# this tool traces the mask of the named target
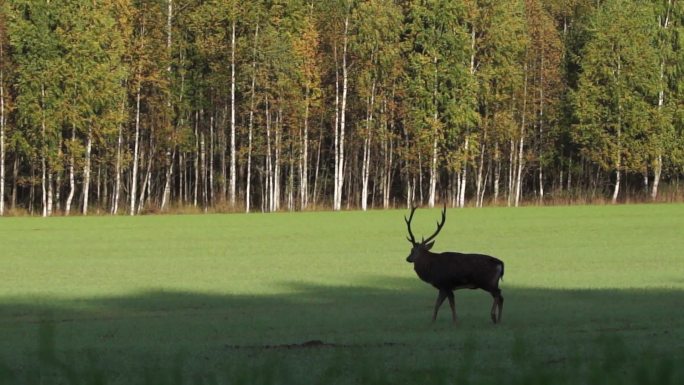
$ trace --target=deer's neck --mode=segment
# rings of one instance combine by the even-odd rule
[[[434,253],[427,251],[419,256],[414,262],[414,269],[420,279],[426,282],[431,283],[430,277],[432,276],[431,272],[432,268],[433,257]]]

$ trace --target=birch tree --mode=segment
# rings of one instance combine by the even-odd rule
[[[638,169],[643,164],[644,154],[638,139],[649,131],[653,120],[657,91],[659,68],[657,54],[652,44],[655,36],[655,29],[652,21],[655,16],[650,6],[623,0],[609,0],[602,4],[593,20],[593,34],[584,51],[581,75],[577,92],[573,96],[578,129],[574,131],[574,137],[582,146],[582,152],[606,170],[612,171],[615,176],[613,187],[612,202],[617,202],[623,175],[627,171]]]
[[[0,216],[5,215],[5,190],[6,182],[5,175],[6,147],[6,126],[8,114],[8,103],[5,101],[8,100],[6,81],[9,67],[9,61],[6,53],[7,47],[7,35],[6,6],[4,1],[0,3],[0,9],[2,12],[0,15]]]

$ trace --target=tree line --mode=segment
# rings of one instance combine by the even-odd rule
[[[664,184],[675,190],[684,171],[684,7],[680,0],[254,0],[0,0],[0,215],[15,209],[43,215],[98,212],[134,214],[190,206],[214,210],[262,211],[388,207],[418,203],[433,206],[442,202],[454,206],[497,204],[517,206],[520,202],[601,197],[615,201],[631,197],[656,199]]]

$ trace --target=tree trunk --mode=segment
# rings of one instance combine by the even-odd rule
[[[235,207],[236,195],[236,121],[235,98],[235,59],[236,37],[236,20],[233,16],[231,38],[231,133],[230,137],[231,145],[230,170],[230,192],[229,198],[231,207]]]
[[[616,171],[616,181],[614,187],[614,189],[611,202],[614,204],[618,201],[617,200],[619,194],[621,179],[621,172],[619,168],[619,164],[618,163],[618,168]]]
[[[349,16],[346,16],[344,24],[343,51],[342,62],[342,95],[340,113],[340,127],[338,163],[338,174],[336,177],[336,201],[333,209],[337,211],[341,209],[342,194],[344,181],[344,175],[345,157],[344,153],[345,143],[346,107],[348,88],[347,48],[348,42],[348,36]]]
[[[437,59],[436,55],[433,59],[434,70],[433,99],[434,108],[433,119],[434,119],[433,126],[433,133],[432,131],[433,138],[431,159],[430,166],[430,178],[428,206],[431,208],[435,206],[435,202],[437,174],[438,136],[439,136],[438,129],[438,111],[437,94],[438,82]]]
[[[13,165],[12,178],[12,182],[13,180],[12,186],[11,209],[14,210],[16,209],[18,182],[17,184],[18,178],[19,166],[19,155],[15,154]]]
[[[303,211],[308,207],[308,166],[308,144],[309,118],[310,88],[307,82],[306,91],[305,111],[302,144],[302,150],[300,160],[300,206]]]
[[[621,95],[618,94],[618,112],[617,117],[618,121],[617,128],[617,137],[616,160],[616,182],[614,188],[612,199],[612,203],[616,204],[620,188],[621,177],[622,157],[621,143],[622,121],[622,104]],[[622,61],[618,60],[617,65],[617,81],[619,82],[620,77],[621,73],[621,62]]]
[[[522,191],[521,192],[522,184],[522,174],[524,155],[524,142],[526,118],[527,94],[528,81],[527,70],[527,63],[524,70],[525,74],[524,84],[523,105],[520,132],[518,151],[517,171],[516,182],[515,203],[515,207],[518,207],[521,199]]]
[[[250,98],[250,108],[248,128],[248,152],[246,180],[245,197],[245,210],[248,214],[250,212],[251,198],[251,177],[252,155],[253,125],[255,109],[255,96],[256,76],[257,54],[257,47],[259,28],[258,23],[255,28],[253,52],[252,71],[251,91]]]
[[[221,188],[220,199],[222,202],[226,202],[228,198],[228,186],[229,170],[226,158],[227,153],[228,149],[228,140],[226,134],[226,130],[220,128],[217,133],[218,137],[218,142],[220,157],[221,178],[220,185]],[[224,125],[228,119],[228,115],[227,106],[225,106],[223,116],[223,121]],[[218,124],[219,127],[223,125]]]
[[[202,207],[206,212],[207,206],[208,187],[207,180],[207,174],[206,151],[206,144],[204,132],[200,132],[200,155],[201,173],[202,197]]]
[[[544,198],[543,169],[543,154],[542,152],[544,148],[544,59],[543,50],[541,50],[540,67],[540,82],[539,91],[540,95],[539,106],[539,151],[538,155],[539,163],[538,177],[539,189],[539,204],[543,203]]]
[[[140,124],[140,111],[141,89],[140,80],[139,78],[136,96],[136,105],[135,124],[134,147],[134,154],[131,183],[130,202],[130,210],[129,214],[132,216],[136,214],[137,210],[136,206],[137,192],[137,188],[139,153]]]
[[[375,81],[374,79],[371,89],[371,93],[368,104],[366,124],[366,138],[364,139],[362,171],[362,182],[361,205],[363,211],[367,211],[367,205],[370,163],[373,116],[373,114],[375,95]]]
[[[138,201],[137,210],[138,214],[142,212],[145,206],[146,196],[148,190],[151,196],[151,190],[150,186],[151,182],[151,170],[153,158],[153,152],[152,137],[150,137],[150,140],[147,159],[147,167],[144,180],[142,184],[142,190]]]
[[[274,190],[274,207],[273,211],[278,211],[280,208],[280,195],[281,189],[280,185],[281,179],[280,175],[281,169],[281,150],[282,124],[282,107],[279,107],[278,112],[276,118],[275,127],[274,159],[274,184],[273,182]]]
[[[65,205],[65,214],[67,217],[70,213],[72,203],[75,192],[75,157],[73,151],[73,145],[75,142],[75,127],[76,126],[72,125],[72,129],[71,142],[72,146],[70,151],[69,170],[69,184],[70,188]]]
[[[41,134],[43,142],[42,146],[41,162],[42,174],[41,179],[42,201],[42,216],[45,217],[49,216],[48,208],[47,185],[47,145],[46,128],[45,105],[44,101],[45,97],[45,92],[44,85],[41,84],[41,107],[42,111],[41,128]]]
[[[175,139],[173,136],[171,145],[174,149],[170,152],[166,152],[167,164],[167,169],[161,203],[160,207],[160,211],[164,211],[170,198],[171,180],[173,177],[174,162],[176,149],[175,144]],[[169,64],[167,70],[169,84],[172,80],[172,27],[173,5],[173,0],[168,0],[167,19],[167,49],[169,57]],[[167,100],[167,111],[171,111],[171,96]],[[173,125],[169,116],[168,122],[170,126]]]
[[[272,157],[271,134],[271,123],[270,112],[269,99],[267,95],[266,100],[265,112],[266,116],[266,142],[267,146],[266,157],[266,187],[268,202],[267,207],[267,211],[270,212],[274,211],[274,203],[273,174]]]
[[[83,203],[82,214],[86,216],[88,211],[89,195],[90,186],[91,168],[91,161],[92,139],[92,128],[89,126],[86,143],[85,162],[84,171],[83,194]]]
[[[655,201],[657,199],[659,183],[660,181],[662,170],[662,155],[658,155],[654,167],[654,177],[651,194],[651,198]]]
[[[494,190],[494,194],[493,201],[495,205],[498,203],[499,193],[500,180],[501,176],[501,159],[499,149],[499,145],[498,140],[495,144],[495,151],[494,155],[495,159],[495,166],[494,187],[493,185]]]
[[[200,156],[199,133],[199,111],[195,111],[195,126],[194,133],[195,137],[194,172],[194,180],[193,203],[194,207],[198,206],[199,193],[200,177],[200,162],[199,164]]]
[[[210,126],[209,149],[209,153],[208,157],[209,167],[208,198],[209,205],[213,205],[215,203],[214,192],[214,177],[213,179],[214,171],[214,155],[215,151],[214,146],[214,118],[212,115],[210,118]]]
[[[319,138],[317,148],[317,153],[316,164],[314,174],[313,198],[314,206],[317,202],[318,183],[320,166],[321,152],[321,148],[323,140],[323,130],[319,128]]]
[[[53,204],[54,188],[53,177],[53,173],[50,169],[50,171],[48,171],[47,189],[47,216],[52,216],[53,212]]]
[[[333,178],[334,182],[333,191],[333,210],[336,210],[338,199],[338,195],[339,191],[337,187],[338,183],[338,177],[340,166],[339,162],[340,160],[339,154],[340,150],[339,141],[339,130],[340,104],[339,89],[340,87],[338,62],[337,53],[337,44],[335,44],[333,48],[335,67],[335,111],[334,134],[334,173]]]
[[[118,212],[118,206],[120,198],[121,182],[121,176],[122,150],[123,138],[122,134],[123,128],[123,123],[120,123],[118,127],[118,134],[117,147],[115,169],[115,182],[112,201],[112,205],[111,214],[116,215]],[[122,102],[122,116],[125,108],[124,102]]]
[[[659,185],[662,172],[662,149],[659,147],[657,158],[656,156],[654,167],[654,178],[651,193],[651,199],[655,201],[657,198]],[[661,57],[660,74],[660,83],[661,89],[659,90],[658,107],[658,111],[661,112],[664,105],[665,95],[664,88],[665,66],[665,59]],[[660,27],[664,30],[667,30],[669,26],[670,16],[674,0],[668,0],[668,4],[665,17]]]
[[[173,146],[173,152],[169,154],[167,151],[168,165],[165,180],[166,180],[163,192],[162,200],[160,208],[161,211],[164,211],[168,202],[170,198],[171,182],[173,175],[175,154],[176,150],[175,145],[171,145]]]
[[[508,184],[507,195],[508,193],[507,202],[507,206],[510,207],[513,203],[514,200],[513,195],[515,185],[514,182],[515,171],[517,167],[515,163],[517,158],[515,155],[516,151],[515,142],[513,138],[511,138],[510,141],[509,157],[508,178]]]
[[[484,156],[486,149],[486,129],[485,127],[480,146],[480,153],[478,165],[478,171],[476,179],[476,207],[482,207],[481,193],[483,195],[484,185],[485,183],[483,179],[484,165]]]
[[[3,69],[0,64],[0,217],[4,215],[5,207],[5,110],[4,87],[4,76]],[[4,53],[1,40],[0,41],[0,62],[2,64]]]
[[[464,147],[464,153],[466,157],[463,164],[461,175],[460,187],[459,189],[460,191],[459,202],[458,206],[462,208],[465,207],[465,194],[467,183],[467,161],[469,149],[469,138],[470,137],[466,136]]]

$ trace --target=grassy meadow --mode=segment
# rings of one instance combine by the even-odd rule
[[[684,384],[684,259],[684,205],[607,206],[451,209],[433,250],[489,253],[505,261],[503,323],[494,326],[488,317],[492,299],[484,290],[456,291],[457,325],[452,324],[446,303],[436,323],[429,322],[437,291],[419,280],[405,259],[409,251],[402,210],[381,211],[179,216],[42,218],[0,218],[0,383],[135,384],[306,384],[396,384],[400,383],[445,384]],[[412,226],[417,236],[433,232],[439,210],[418,209]]]

